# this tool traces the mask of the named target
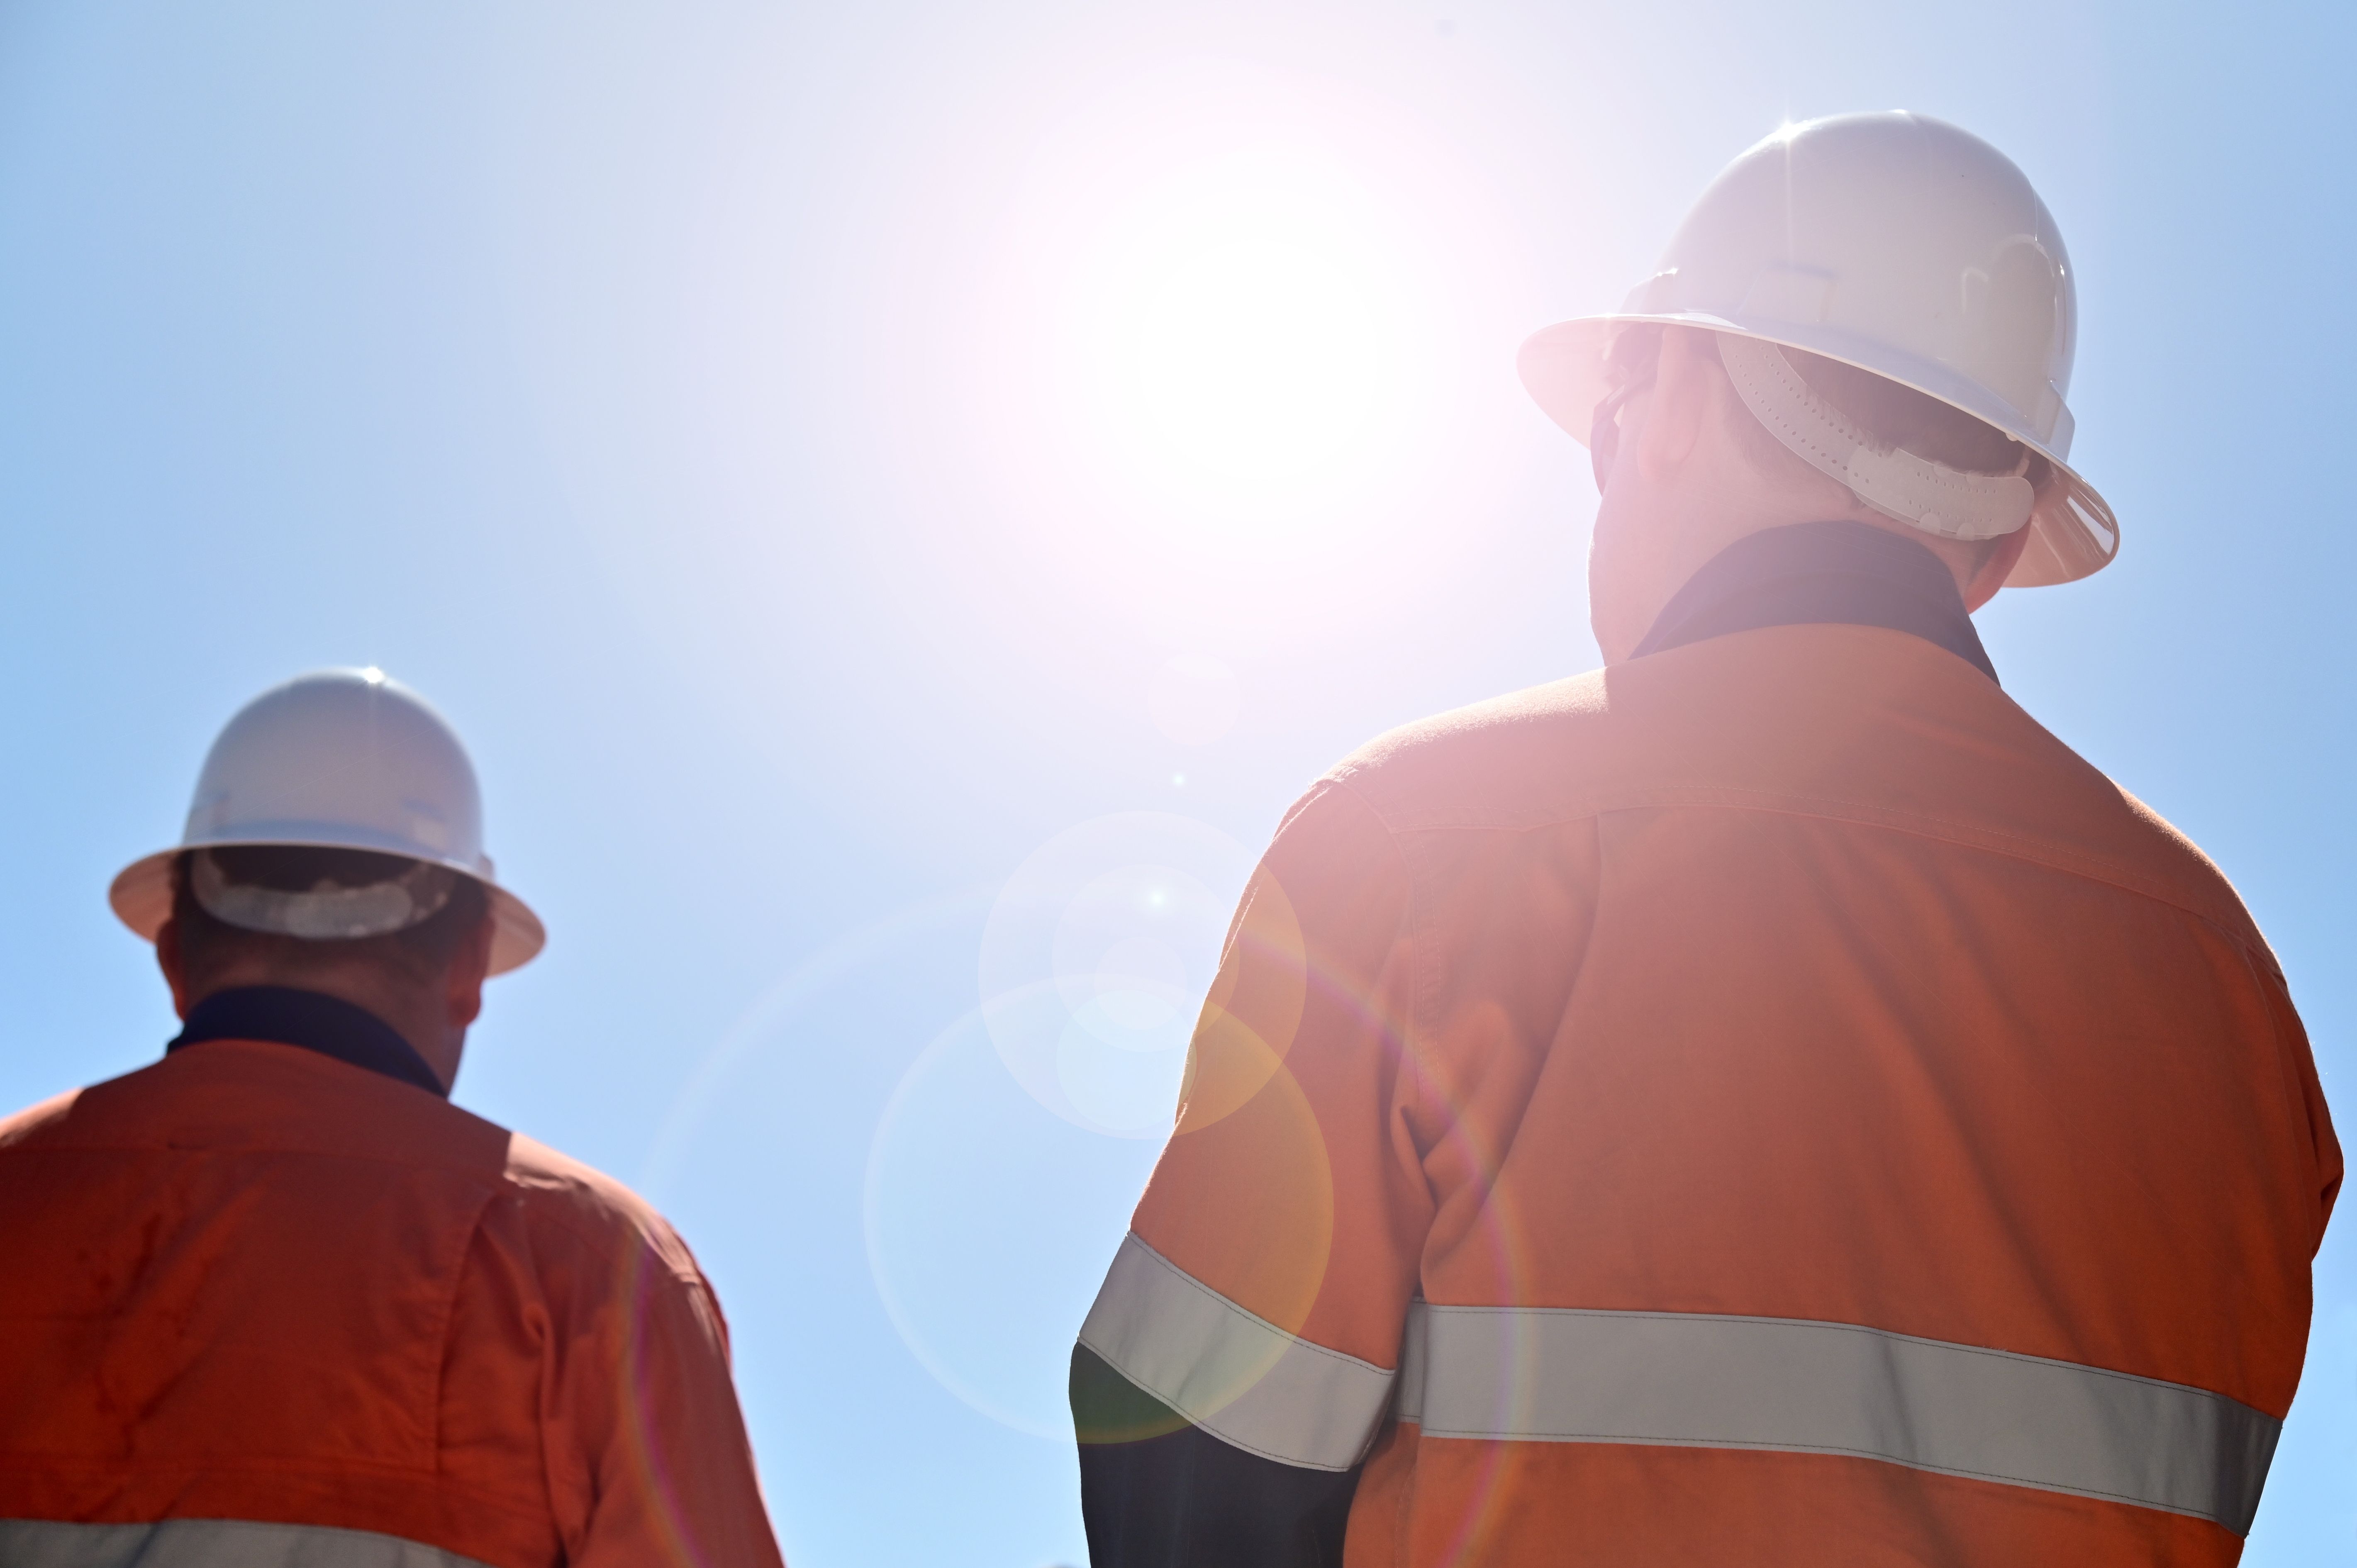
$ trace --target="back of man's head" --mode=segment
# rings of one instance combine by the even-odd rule
[[[184,853],[174,868],[172,917],[157,950],[182,1015],[214,993],[247,986],[280,986],[330,994],[367,1010],[404,1036],[447,1083],[454,1079],[466,1029],[477,1014],[493,933],[488,894],[475,878],[404,857],[342,848],[264,845],[210,848]]]
[[[1591,547],[1591,613],[1608,661],[1629,656],[1646,633],[1648,614],[1718,549],[1749,532],[1820,521],[1912,529],[1956,575],[1969,609],[2003,586],[2072,582],[2115,558],[2120,530],[2110,506],[2068,463],[2075,421],[2065,404],[2076,339],[2076,284],[2057,225],[2021,170],[1977,136],[1927,116],[1888,111],[1787,124],[1740,154],[1698,197],[1647,276],[1617,310],[1555,323],[1531,336],[1518,356],[1523,383],[1556,424],[1589,444],[1602,496]],[[1631,376],[1650,343],[1659,347],[1660,381]],[[1727,401],[1756,417],[1711,429]],[[1770,452],[1765,429],[1789,449]]]
[[[1639,324],[1613,347],[1608,363],[1619,394],[1599,410],[1597,438],[1611,455],[1598,466],[1603,492],[1590,544],[1591,619],[1608,662],[1631,656],[1672,594],[1708,560],[1746,534],[1799,523],[1850,520],[1893,532],[1927,548],[1950,568],[1971,607],[1996,591],[2028,538],[2020,527],[1990,538],[1943,537],[1870,502],[1830,469],[1847,466],[1812,458],[1802,451],[1818,438],[1878,451],[1894,466],[1944,471],[1949,488],[2007,484],[2029,491],[2049,477],[2045,460],[1977,417],[1883,377],[1821,356],[1781,347],[1771,372],[1781,378],[1772,403],[1737,384],[1740,357],[1731,360],[1716,330],[1681,325]],[[1800,426],[1771,431],[1771,415]]]

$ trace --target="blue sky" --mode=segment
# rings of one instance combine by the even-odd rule
[[[2352,1120],[2347,526],[2352,333],[2344,79],[2357,27],[2346,7],[2039,5],[1105,4],[133,5],[87,2],[0,10],[0,702],[14,897],[0,908],[0,1101],[19,1104],[148,1059],[171,1026],[147,953],[105,910],[112,873],[175,834],[205,744],[242,700],[304,668],[373,661],[430,695],[468,735],[487,784],[492,852],[552,929],[545,958],[494,987],[457,1098],[647,1189],[679,1223],[722,1291],[769,1494],[790,1559],[803,1566],[1083,1562],[1060,1399],[1064,1353],[1150,1162],[1185,1014],[1248,860],[1306,781],[1367,736],[1420,714],[1585,668],[1586,459],[1521,399],[1512,353],[1528,329],[1619,300],[1717,167],[1788,116],[1902,106],[1955,120],[2013,155],[2058,217],[2081,277],[2076,459],[2122,516],[2121,562],[2086,585],[2007,595],[1981,618],[2007,686],[2037,717],[2200,841],[2233,878],[2283,959],[2330,1092]],[[2309,1564],[2357,1550],[2357,1245],[2345,1220],[2323,1252],[2310,1365],[2245,1562]]]

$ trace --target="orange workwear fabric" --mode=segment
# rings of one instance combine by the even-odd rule
[[[220,1040],[192,1046],[128,1076],[56,1099],[0,1126],[0,1518],[113,1523],[226,1518],[337,1527],[402,1537],[500,1568],[778,1563],[729,1374],[725,1328],[716,1299],[685,1247],[655,1213],[616,1182],[416,1089],[291,1045]]]
[[[2280,1418],[2292,1402],[2309,1331],[2309,1273],[2341,1168],[2308,1047],[2274,960],[2222,875],[2181,836],[2063,746],[1967,663],[1919,639],[1876,628],[1809,624],[1721,636],[1409,726],[1347,759],[1295,807],[1253,881],[1198,1035],[1178,1127],[1135,1219],[1139,1237],[1199,1281],[1288,1331],[1383,1367],[1396,1366],[1407,1302],[1741,1315],[1836,1322],[2110,1369],[2218,1391]],[[2220,1526],[2163,1511],[1841,1456],[1674,1446],[1425,1439],[1409,1424],[1384,1432],[1362,1475],[1347,1538],[1350,1568],[1544,1564],[2224,1564],[2243,1543]]]

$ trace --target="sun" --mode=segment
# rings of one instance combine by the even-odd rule
[[[1530,291],[1523,231],[1444,133],[1403,104],[1301,73],[1199,60],[1044,108],[1026,162],[991,192],[992,242],[973,260],[971,302],[939,356],[955,401],[943,430],[975,481],[976,511],[999,524],[999,571],[1087,615],[1168,638],[1174,651],[1247,649],[1300,635],[1309,624],[1412,598],[1429,588],[1427,567],[1516,472],[1490,456],[1526,414],[1512,368]]]
[[[1254,232],[1244,223],[1214,225],[1200,243],[1172,249],[1141,277],[1117,386],[1139,429],[1167,459],[1218,480],[1254,485],[1301,480],[1346,459],[1376,414],[1389,327],[1378,284],[1335,245],[1298,232]]]
[[[1009,225],[1016,261],[1002,295],[1010,397],[1046,409],[1071,466],[1117,505],[1178,521],[1191,537],[1224,522],[1295,532],[1365,505],[1408,448],[1435,379],[1429,367],[1447,326],[1436,301],[1431,247],[1375,148],[1355,145],[1327,113],[1251,112],[1216,100],[1139,104],[1053,140]],[[1049,449],[1033,434],[1024,444],[1035,455]]]
[[[1399,274],[1398,244],[1363,208],[1352,172],[1305,149],[1265,145],[1178,163],[1108,212],[1069,298],[1070,319],[1083,350],[1083,383],[1103,393],[1094,422],[1099,441],[1143,484],[1167,489],[1197,514],[1291,509],[1382,463],[1417,354],[1418,299]]]

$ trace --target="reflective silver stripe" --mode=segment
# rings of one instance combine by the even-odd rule
[[[1331,1471],[1347,1470],[1360,1459],[1385,1417],[1394,1375],[1390,1370],[1309,1342],[1278,1327],[1203,1285],[1131,1234],[1125,1240],[1080,1335],[1080,1341],[1135,1385],[1206,1431],[1242,1449],[1293,1466]]]
[[[1835,1323],[1731,1316],[1416,1305],[1405,1341],[1400,1419],[1419,1419],[1423,1434],[1436,1437],[1756,1448],[1860,1456],[1936,1472],[2134,1504],[2210,1520],[2247,1535],[2281,1426],[2274,1417],[2210,1391],[2076,1364]]]
[[[0,1563],[11,1568],[486,1568],[479,1562],[409,1540],[373,1532],[319,1526],[227,1520],[175,1520],[148,1524],[98,1524],[0,1519]]]

